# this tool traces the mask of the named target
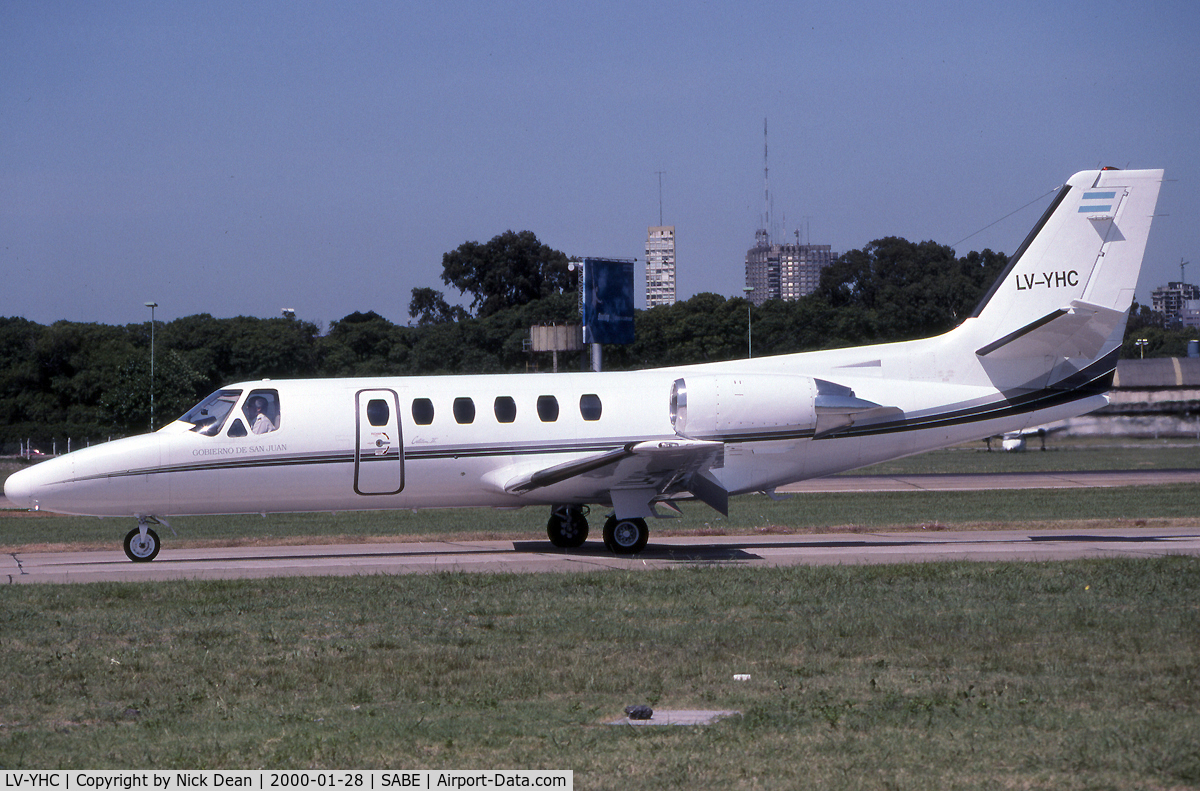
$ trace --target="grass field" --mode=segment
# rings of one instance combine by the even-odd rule
[[[930,564],[886,567],[755,569],[706,568],[565,575],[458,575],[187,583],[12,586],[0,591],[0,654],[7,685],[0,703],[0,765],[4,768],[573,768],[578,788],[1173,788],[1200,784],[1200,561],[1191,558],[1033,564]],[[743,716],[703,727],[638,729],[611,725],[629,704],[661,708],[735,709]]]
[[[699,567],[559,575],[455,574],[166,583],[8,586],[0,591],[0,768],[573,768],[577,788],[1033,788],[1162,789],[1200,786],[1200,558],[1009,564],[991,563],[766,569]],[[701,506],[686,506],[683,521],[651,525],[656,535],[672,524],[683,534],[988,526],[1067,527],[1133,522],[1194,524],[1200,512],[1200,486],[1129,489],[806,495],[777,504],[764,497],[736,497],[728,520]],[[162,536],[167,544],[363,540],[400,535],[543,537],[544,513],[450,511],[178,519]],[[1200,466],[1196,447],[1140,447],[1119,458],[1117,448],[1001,455],[954,449],[896,465],[1047,464],[1074,469]],[[8,551],[44,542],[115,546],[132,521],[11,514],[0,520],[0,542]],[[651,728],[611,725],[627,705],[644,703],[659,709],[734,709],[743,715],[703,727]],[[887,474],[939,470],[909,466]]]

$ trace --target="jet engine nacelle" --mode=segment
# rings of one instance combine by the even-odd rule
[[[673,427],[679,435],[696,439],[721,437],[727,441],[735,440],[742,435],[760,436],[773,433],[812,430],[816,424],[815,400],[817,387],[813,378],[782,374],[710,374],[684,377],[675,381],[671,389],[670,412]]]

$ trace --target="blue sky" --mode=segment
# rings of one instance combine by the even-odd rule
[[[889,235],[956,245],[959,253],[987,247],[1012,253],[1050,197],[975,235],[976,231],[1049,192],[1077,171],[1105,165],[1167,169],[1137,297],[1179,275],[1179,260],[1195,259],[1187,280],[1200,282],[1200,8],[1195,2],[674,2],[205,2],[72,2],[7,0],[0,16],[0,315],[117,324],[147,320],[150,299],[162,321],[191,314],[277,316],[283,307],[322,324],[368,309],[403,324],[412,287],[442,286],[441,255],[468,240],[485,241],[506,230],[532,230],[545,243],[571,255],[643,258],[646,226],[659,224],[658,170],[662,176],[663,221],[677,228],[680,297],[703,291],[741,295],[746,251],[763,216],[763,120],[768,120],[773,224],[781,234],[804,228],[810,240],[844,252]]]

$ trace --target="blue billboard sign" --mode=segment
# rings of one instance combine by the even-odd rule
[[[629,344],[634,342],[634,303],[635,283],[634,262],[619,260],[584,258],[582,268],[581,289],[584,343]]]

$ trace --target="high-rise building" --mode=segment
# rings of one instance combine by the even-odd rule
[[[771,299],[794,301],[815,291],[819,283],[821,271],[832,263],[837,256],[828,245],[799,244],[800,230],[796,231],[796,244],[780,244],[771,242],[771,202],[769,184],[767,137],[767,122],[764,118],[764,202],[763,225],[756,233],[756,245],[746,252],[745,271],[747,297],[756,307]]]
[[[1200,300],[1200,286],[1179,282],[1169,282],[1167,286],[1154,289],[1151,294],[1153,310],[1163,315],[1167,324],[1178,323],[1182,317],[1186,302],[1192,300]]]
[[[675,226],[648,227],[646,246],[646,307],[651,308],[662,305],[673,305],[676,301],[676,261]]]
[[[830,245],[794,244],[771,244],[766,230],[759,230],[756,235],[757,246],[747,251],[745,262],[746,282],[750,301],[757,306],[771,299],[793,301],[813,292],[819,283],[821,271],[832,263],[836,256]]]
[[[1195,329],[1200,328],[1200,300],[1185,300],[1184,304],[1180,317],[1180,322],[1183,327]]]

